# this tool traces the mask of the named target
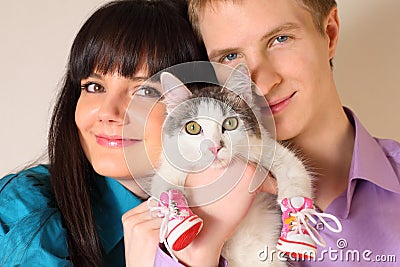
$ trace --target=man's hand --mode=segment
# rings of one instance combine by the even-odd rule
[[[272,176],[268,175],[262,184],[253,193],[249,192],[249,186],[253,180],[256,170],[255,166],[241,161],[237,161],[230,167],[232,171],[227,176],[235,179],[234,175],[243,174],[232,188],[226,188],[226,194],[221,196],[208,204],[192,208],[193,212],[202,218],[204,222],[203,229],[188,247],[176,254],[184,263],[190,266],[217,266],[220,258],[222,248],[224,244],[232,235],[247,214],[252,204],[257,193],[261,191],[272,193],[276,193],[276,181]],[[214,169],[210,168],[204,172],[195,174],[189,176],[186,182],[186,187],[199,187],[210,184],[226,170]],[[210,194],[214,194],[214,190],[210,190]]]

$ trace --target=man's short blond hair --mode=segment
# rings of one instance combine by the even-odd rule
[[[307,10],[309,11],[313,18],[314,23],[318,31],[322,34],[324,34],[323,21],[329,13],[331,9],[337,5],[336,0],[293,0],[296,1]],[[201,33],[199,27],[199,16],[207,4],[211,4],[214,2],[229,2],[239,2],[243,0],[188,0],[188,14],[193,28],[197,36],[201,39]]]

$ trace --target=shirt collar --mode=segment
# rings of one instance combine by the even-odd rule
[[[351,110],[345,108],[345,111],[348,117],[353,124],[355,129],[355,139],[352,160],[349,176],[349,180],[347,192],[347,209],[344,217],[348,216],[357,180],[365,180],[375,184],[380,187],[391,192],[400,193],[400,186],[399,179],[394,170],[383,148],[378,139],[373,138],[362,125]]]
[[[96,187],[94,195],[94,201],[93,210],[97,228],[103,248],[107,254],[123,239],[123,230],[121,218],[124,213],[140,204],[142,201],[131,192],[114,179],[99,176],[96,180]]]

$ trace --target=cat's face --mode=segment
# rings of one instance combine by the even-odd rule
[[[163,132],[163,142],[164,156],[176,167],[188,171],[200,171],[210,166],[219,168],[227,166],[237,155],[247,155],[250,137],[259,135],[256,119],[251,109],[252,95],[250,78],[240,70],[232,73],[225,86],[208,86],[191,92],[175,77],[167,73],[161,76],[161,81],[163,88],[166,92],[164,101],[167,107],[168,115],[164,123]]]
[[[227,166],[231,160],[241,152],[240,150],[248,147],[247,140],[246,123],[242,120],[242,116],[236,112],[225,103],[215,99],[209,98],[194,98],[186,101],[173,111],[167,118],[164,124],[164,148],[168,148],[173,144],[177,144],[174,153],[179,153],[183,158],[176,164],[181,164],[181,168],[189,168],[192,172],[194,167],[199,171],[209,166],[218,168]],[[182,164],[184,161],[187,165]]]

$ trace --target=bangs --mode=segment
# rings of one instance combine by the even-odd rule
[[[87,77],[94,72],[105,74],[115,73],[128,78],[134,76],[136,71],[145,66],[149,77],[166,68],[179,63],[196,60],[207,60],[205,49],[195,38],[189,24],[182,15],[180,11],[173,8],[167,3],[170,1],[118,1],[106,5],[93,14],[78,34],[72,48],[69,63],[70,77],[77,82]]]

